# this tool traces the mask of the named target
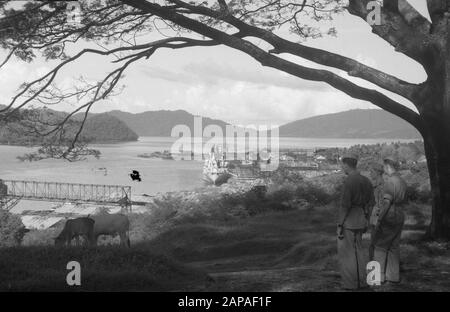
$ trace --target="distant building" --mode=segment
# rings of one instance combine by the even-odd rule
[[[422,155],[419,156],[416,161],[418,163],[426,163],[427,161],[426,156],[422,154]]]
[[[316,157],[315,156],[315,160],[319,162],[325,161],[327,158],[321,155],[320,155]]]
[[[66,219],[63,217],[51,217],[47,216],[31,215],[23,215],[25,216],[21,216],[21,218],[22,222],[27,229],[42,230],[54,227],[61,221]]]

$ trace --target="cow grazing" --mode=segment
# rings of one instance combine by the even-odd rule
[[[93,219],[85,217],[79,217],[81,218],[71,219],[67,220],[62,231],[55,239],[55,246],[71,245],[72,239],[76,237],[78,242],[79,236],[85,237],[84,238],[86,245],[94,245],[94,225],[95,221]]]
[[[122,214],[105,214],[101,214],[90,216],[95,222],[94,227],[94,241],[96,245],[97,240],[100,235],[110,235],[114,237],[118,234],[120,237],[120,245],[125,245],[130,247],[130,242],[128,233],[130,225],[129,219],[126,215]]]

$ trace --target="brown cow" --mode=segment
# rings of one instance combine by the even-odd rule
[[[97,240],[100,235],[108,235],[115,236],[118,234],[120,237],[120,245],[126,245],[130,248],[130,242],[128,233],[130,224],[129,220],[127,216],[123,214],[112,214],[105,213],[101,214],[90,216],[95,222],[94,227],[94,241],[96,245]]]
[[[93,219],[86,217],[79,217],[81,218],[71,219],[67,220],[63,229],[59,235],[55,239],[55,246],[71,245],[72,238],[76,237],[78,243],[79,236],[83,236],[85,240],[85,244],[90,245],[94,245],[94,225],[95,221]]]

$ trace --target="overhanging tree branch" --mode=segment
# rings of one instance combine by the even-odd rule
[[[391,3],[381,10],[381,25],[372,25],[372,32],[376,34],[388,42],[394,47],[396,51],[400,52],[408,56],[422,64],[429,64],[431,61],[428,54],[428,49],[432,43],[432,39],[429,33],[431,25],[425,18],[419,16],[413,7],[406,3],[406,0],[398,0]],[[369,13],[367,5],[370,0],[349,0],[349,4],[348,9],[349,13],[359,17],[366,21]],[[399,4],[401,4],[401,10],[398,9]],[[396,8],[394,3],[398,3]]]
[[[223,44],[241,51],[249,55],[258,61],[264,66],[276,68],[300,78],[315,81],[323,81],[334,87],[355,98],[368,101],[408,121],[420,131],[423,130],[421,122],[418,114],[406,107],[377,91],[361,87],[329,71],[314,69],[299,65],[281,58],[275,56],[261,49],[250,42],[230,35],[224,32],[205,25],[200,22],[177,13],[172,10],[154,3],[135,0],[124,0],[124,2],[134,7],[168,20],[185,28],[196,32]]]
[[[140,45],[121,47],[109,50],[102,51],[93,49],[85,49],[81,51],[74,56],[66,60],[39,78],[25,85],[20,92],[14,96],[11,102],[4,108],[0,110],[0,116],[2,121],[6,121],[16,114],[27,104],[35,100],[45,101],[51,98],[56,98],[56,103],[74,97],[84,96],[94,90],[94,93],[92,97],[87,103],[83,104],[53,125],[45,121],[32,120],[44,127],[40,129],[32,125],[28,125],[35,133],[45,137],[51,135],[60,133],[60,142],[67,139],[63,136],[65,126],[75,114],[85,109],[83,118],[78,129],[73,138],[68,144],[68,148],[64,151],[52,145],[46,146],[44,150],[50,152],[53,156],[58,155],[58,158],[63,158],[71,161],[76,158],[76,154],[81,151],[80,144],[77,144],[92,105],[110,95],[123,73],[129,65],[143,58],[149,58],[158,48],[166,48],[177,49],[195,46],[210,46],[219,44],[212,40],[201,40],[184,37],[172,37]],[[100,82],[93,86],[89,85],[74,92],[58,94],[49,90],[58,73],[62,68],[70,63],[75,61],[85,54],[111,55],[117,52],[126,52],[139,51],[113,61],[113,63],[126,62],[115,70],[110,73]],[[23,102],[18,105],[14,106],[15,102],[22,96],[26,96],[27,92],[31,93]],[[42,157],[35,155],[28,155],[30,159],[43,159]],[[34,85],[38,88],[33,90]],[[43,86],[38,85],[43,82]],[[47,127],[52,126],[50,130]]]
[[[275,48],[268,52],[277,54],[282,53],[287,53],[301,57],[319,64],[339,69],[345,71],[351,76],[363,79],[391,92],[398,94],[415,103],[420,103],[415,100],[419,92],[421,92],[423,85],[414,84],[404,81],[386,73],[370,67],[350,58],[333,53],[320,49],[310,47],[284,39],[267,30],[250,25],[235,17],[231,14],[225,14],[222,12],[218,12],[203,6],[192,5],[179,0],[169,0],[175,3],[180,7],[187,9],[192,13],[199,14],[222,20],[237,28],[244,34],[262,39],[271,44]]]

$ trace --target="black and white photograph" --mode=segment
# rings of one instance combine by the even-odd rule
[[[0,1],[0,292],[90,292],[118,292],[171,293],[164,306],[185,311],[275,310],[278,293],[325,293],[450,292],[450,0],[104,0],[48,1]]]

